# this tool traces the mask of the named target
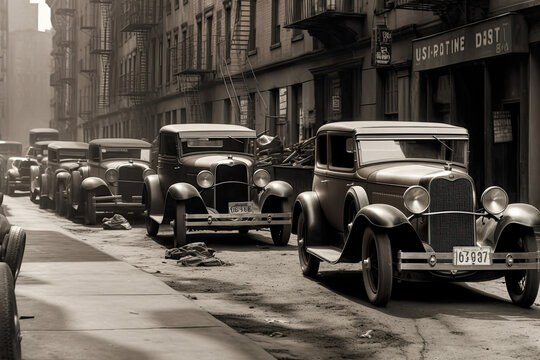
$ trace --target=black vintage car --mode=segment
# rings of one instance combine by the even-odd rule
[[[420,122],[367,122],[338,122],[324,125],[318,131],[316,141],[316,160],[312,190],[299,195],[294,206],[293,231],[297,234],[300,265],[303,273],[308,276],[316,276],[320,261],[332,263],[361,263],[365,289],[369,299],[375,305],[383,306],[389,301],[394,279],[405,281],[482,281],[505,277],[507,289],[511,299],[517,306],[530,307],[537,296],[539,285],[539,258],[533,227],[540,225],[540,212],[533,206],[521,203],[509,204],[506,192],[500,187],[492,186],[483,191],[478,206],[474,180],[468,174],[468,134],[466,129],[445,124]]]
[[[26,157],[36,159],[40,166],[33,166],[31,169],[30,197],[31,201],[35,202],[39,195],[41,184],[41,176],[45,170],[47,166],[48,158],[48,145],[55,141],[49,140],[44,141],[39,141],[29,146],[26,153]]]
[[[4,179],[5,173],[7,169],[7,160],[11,157],[16,156],[20,156],[22,152],[22,145],[20,142],[12,141],[0,141],[0,179]],[[7,190],[3,188],[6,182],[0,181],[0,192],[4,192]]]
[[[29,146],[32,146],[41,141],[55,141],[59,140],[59,132],[57,129],[47,128],[34,128],[29,131]]]
[[[30,170],[31,166],[39,165],[38,164],[37,160],[26,157],[10,157],[7,162],[6,169],[3,180],[7,195],[13,196],[16,190],[26,191],[30,191],[30,181],[31,183]]]
[[[238,230],[245,233],[251,229],[270,228],[274,245],[284,246],[288,243],[290,235],[290,201],[293,191],[290,185],[282,181],[271,181],[269,173],[262,169],[256,170],[255,145],[256,136],[255,131],[242,126],[219,124],[181,124],[164,126],[160,131],[159,142],[158,175],[146,176],[143,198],[146,206],[146,221],[147,233],[152,236],[156,235],[159,229],[159,225],[172,223],[175,234],[174,239],[174,247],[186,244],[187,231],[208,229],[215,230]]]
[[[115,138],[113,139],[94,139],[89,144],[89,153],[88,164],[72,174],[67,191],[68,215],[78,211],[84,215],[85,223],[91,225],[96,223],[97,212],[105,212],[142,213],[145,208],[142,202],[143,181],[145,177],[156,172],[149,168],[151,144],[143,140],[124,138]]]

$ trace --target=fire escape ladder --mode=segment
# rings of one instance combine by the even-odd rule
[[[112,43],[111,4],[104,2],[99,3],[100,8],[101,22],[100,27],[101,35],[99,38],[100,45],[98,46],[103,50],[99,52],[101,63],[101,72],[102,70],[100,89],[100,95],[98,101],[98,105],[100,109],[108,109],[110,102],[110,59],[112,47]]]
[[[204,122],[203,116],[203,112],[200,93],[201,79],[201,74],[183,74],[179,76],[179,82],[180,92],[184,94],[184,96],[186,103],[189,107],[188,111],[189,113],[190,122]]]
[[[135,31],[136,37],[136,41],[137,55],[139,63],[138,71],[135,72],[133,80],[134,90],[134,94],[131,98],[135,104],[141,104],[144,100],[148,89],[147,78],[147,61],[148,37],[148,30],[139,30]]]

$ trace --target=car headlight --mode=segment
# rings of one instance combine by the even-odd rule
[[[204,170],[200,172],[199,172],[197,176],[197,183],[201,188],[206,189],[212,187],[214,184],[214,178],[213,174],[209,171],[208,170]]]
[[[428,192],[424,187],[416,185],[408,188],[405,192],[403,196],[404,201],[404,205],[408,211],[412,213],[417,215],[422,213],[426,211],[430,204],[430,196]]]
[[[147,176],[154,175],[156,174],[155,170],[151,169],[152,168],[148,168],[143,171],[143,178],[144,180]]]
[[[263,169],[259,169],[254,172],[253,177],[253,182],[256,186],[260,188],[264,188],[270,181],[271,179],[270,175],[267,171]]]
[[[113,183],[117,182],[119,178],[119,174],[117,170],[115,169],[107,169],[105,173],[105,178],[107,181],[108,182],[112,184]]]
[[[493,186],[486,189],[483,193],[481,197],[481,203],[483,207],[489,214],[494,215],[502,213],[508,205],[509,200],[506,192],[501,188],[497,186]]]

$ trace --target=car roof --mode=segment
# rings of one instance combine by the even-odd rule
[[[145,141],[137,139],[127,138],[106,138],[102,139],[95,139],[90,141],[90,145],[96,145],[110,147],[135,147],[150,148],[151,144]]]
[[[228,136],[235,137],[241,137],[256,138],[256,131],[240,125],[226,124],[193,123],[195,124],[179,124],[167,125],[161,128],[160,133],[177,133],[182,138],[219,137],[224,137]]]
[[[22,143],[17,141],[8,141],[0,140],[0,145],[5,145],[3,144],[12,145],[21,145],[22,147]]]
[[[87,150],[88,148],[88,143],[72,141],[55,141],[50,143],[49,142],[48,148],[53,149],[62,149]]]
[[[41,147],[45,147],[49,144],[53,142],[58,142],[58,140],[45,140],[43,141],[39,141],[33,144],[35,145],[32,146],[36,147],[37,146]]]
[[[468,135],[468,131],[465,128],[443,123],[429,122],[395,121],[345,121],[341,122],[328,123],[322,126],[318,131],[338,131],[355,132],[356,135],[382,135],[387,134],[398,135],[402,134],[411,135]]]
[[[30,129],[29,132],[30,134],[37,133],[58,133],[60,132],[56,129],[48,128],[32,128],[34,129]]]
[[[8,160],[11,160],[16,161],[14,160],[29,161],[36,162],[38,161],[33,158],[31,158],[19,156],[14,156],[16,157],[9,157]]]

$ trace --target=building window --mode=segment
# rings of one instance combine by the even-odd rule
[[[202,69],[202,19],[198,19],[197,24],[197,47],[196,52],[197,50],[196,61],[197,69]]]
[[[271,32],[271,39],[272,45],[279,44],[280,42],[280,34],[279,13],[279,0],[272,0],[271,27],[272,25]]]
[[[216,30],[216,63],[221,60],[221,52],[220,48],[221,44],[221,40],[222,28],[221,30],[222,22],[222,12],[220,9],[217,13]]]
[[[179,2],[180,4],[179,0],[175,0],[175,7],[174,5],[175,10],[178,10],[179,8]]]
[[[249,36],[248,47],[248,51],[252,51],[256,50],[256,4],[257,4],[256,0],[250,0],[250,23]]]
[[[174,34],[174,42],[172,52],[173,62],[172,60],[173,72],[173,77],[172,81],[173,83],[177,83],[177,78],[175,74],[178,70],[178,48],[179,36],[178,29],[175,29]]]
[[[170,32],[168,33],[167,34],[167,47],[166,66],[166,85],[169,86],[171,75],[171,59],[172,55],[171,46],[171,36]]]
[[[171,14],[172,5],[171,2],[173,0],[167,0],[167,5],[166,5],[167,7],[166,8],[167,14]]]
[[[384,81],[384,109],[385,119],[398,119],[398,94],[397,79],[397,75],[395,70],[390,70],[385,72]]]
[[[206,39],[206,68],[209,70],[213,69],[212,68],[213,59],[212,48],[212,44],[213,34],[212,36],[213,30],[213,18],[212,16],[208,16],[206,20],[207,20]]]
[[[229,6],[225,8],[225,53],[226,59],[230,59],[231,45],[231,10],[230,6]]]
[[[158,86],[162,86],[163,72],[163,42],[164,41],[160,40],[159,47],[159,51],[158,58],[159,56],[158,63]]]

